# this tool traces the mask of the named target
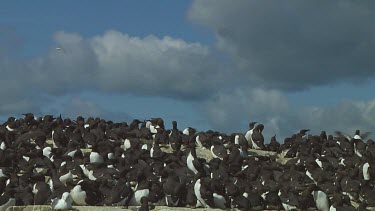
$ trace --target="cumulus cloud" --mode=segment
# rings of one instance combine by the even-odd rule
[[[212,90],[224,73],[222,66],[216,63],[208,47],[197,43],[188,43],[182,40],[169,37],[158,38],[152,35],[143,38],[137,37],[132,37],[127,34],[116,31],[108,31],[101,35],[85,39],[78,34],[63,32],[56,33],[55,38],[57,46],[62,48],[62,51],[51,50],[48,54],[32,62],[30,66],[36,83],[41,84],[41,88],[50,93],[57,94],[65,94],[66,90],[85,89],[98,90],[106,92],[129,93],[151,96],[157,96],[194,99],[200,98]]]
[[[226,93],[221,93],[210,99],[205,102],[202,108],[202,112],[216,129],[229,133],[234,132],[244,132],[248,130],[247,126],[250,121],[256,121],[265,125],[264,133],[267,141],[269,141],[271,136],[276,134],[280,141],[302,129],[311,129],[312,134],[319,134],[322,130],[326,130],[330,134],[337,130],[345,132],[352,135],[356,129],[361,129],[363,132],[368,131],[372,131],[375,126],[375,100],[365,101],[344,101],[337,104],[326,107],[304,106],[294,106],[282,92],[275,90],[253,89],[236,89],[235,91]]]
[[[61,48],[62,50],[51,49],[48,54],[34,60],[26,62],[32,74],[30,80],[38,88],[47,93],[55,95],[64,94],[80,89],[94,88],[100,79],[95,78],[98,64],[97,61],[97,57],[94,52],[88,41],[84,39],[81,35],[75,33],[57,32],[54,36],[54,40],[56,44],[56,48]]]
[[[8,55],[0,56],[1,86],[0,97],[8,100],[0,102],[0,108],[6,108],[33,93],[37,96],[30,98],[29,105],[30,111],[38,106],[38,95],[62,96],[71,93],[77,93],[86,91],[106,93],[122,93],[146,96],[155,96],[186,100],[198,100],[210,94],[221,81],[228,76],[223,65],[217,62],[210,48],[199,43],[189,43],[182,40],[166,36],[162,38],[151,35],[144,37],[138,37],[112,30],[93,37],[85,38],[79,34],[61,31],[56,33],[53,37],[55,44],[46,54],[36,58],[29,59],[13,58]],[[10,35],[1,40],[0,46],[5,46],[12,36],[9,31]],[[7,109],[3,109],[0,113],[7,113]],[[57,46],[63,50],[56,50]]]
[[[371,1],[362,2],[345,0],[329,1],[291,1],[287,3],[279,1],[253,1],[241,0],[237,1],[215,0],[195,0],[190,9],[188,15],[191,20],[195,22],[211,28],[215,32],[217,39],[217,47],[230,55],[237,65],[238,70],[237,74],[258,82],[257,86],[293,91],[304,89],[324,84],[330,84],[341,81],[356,82],[374,76],[375,63],[371,61],[375,54],[375,27],[372,22],[375,18],[375,2]]]
[[[198,43],[188,43],[182,40],[166,37],[160,39],[151,35],[144,38],[134,37],[114,31],[110,31],[102,36],[95,37],[91,43],[97,55],[101,70],[99,78],[109,82],[103,84],[101,87],[106,90],[126,91],[131,90],[137,93],[151,95],[167,96],[172,96],[176,98],[186,97],[193,98],[199,97],[203,94],[212,91],[214,83],[217,83],[223,70],[216,62],[213,58],[209,48]]]

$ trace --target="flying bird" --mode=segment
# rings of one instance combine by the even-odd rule
[[[55,50],[59,51],[63,51],[61,52],[65,53],[65,49],[61,47],[56,47]]]

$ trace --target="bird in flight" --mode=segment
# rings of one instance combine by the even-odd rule
[[[61,47],[56,47],[55,49],[58,51],[63,51],[61,52],[65,53],[65,49]]]

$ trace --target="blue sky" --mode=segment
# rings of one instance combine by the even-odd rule
[[[266,1],[106,1],[41,1],[3,1],[0,10],[0,72],[2,76],[0,97],[9,99],[0,103],[0,115],[5,118],[11,115],[16,116],[26,112],[62,114],[72,117],[78,114],[100,116],[118,121],[138,118],[163,117],[167,123],[177,119],[181,128],[191,126],[201,130],[213,129],[229,133],[246,130],[249,121],[256,121],[264,123],[266,139],[275,134],[281,139],[303,128],[310,128],[314,134],[324,129],[331,133],[336,129],[351,133],[357,128],[370,132],[375,127],[374,62],[375,28],[372,23],[375,18],[374,2],[368,1],[361,3],[351,1],[307,2],[289,1],[285,3]],[[56,46],[64,48],[64,52],[55,51]]]
[[[104,32],[108,30],[115,30],[128,33],[130,35],[143,37],[152,34],[159,37],[170,36],[182,39],[191,42],[213,43],[213,38],[212,33],[202,28],[190,24],[186,17],[186,12],[191,2],[187,1],[93,1],[75,1],[71,0],[54,2],[41,0],[32,2],[16,1],[6,1],[2,3],[0,24],[12,28],[22,40],[24,45],[23,54],[33,56],[37,54],[45,53],[53,44],[52,35],[57,31],[75,32],[80,34],[84,37],[90,37]]]

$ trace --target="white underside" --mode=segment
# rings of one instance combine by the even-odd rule
[[[147,144],[143,144],[141,149],[143,150],[147,150],[148,148]]]
[[[196,207],[199,207],[210,208],[210,207],[205,201],[202,197],[200,191],[201,186],[200,179],[198,179],[195,184],[194,187],[194,192],[197,199],[197,202]]]
[[[150,132],[154,134],[158,133],[157,132],[156,127],[152,125],[150,125]]]
[[[251,136],[253,132],[253,129],[250,129],[252,130],[247,131],[245,135],[246,140],[249,141],[251,140]]]
[[[332,205],[331,204],[329,211],[336,211],[337,209]]]
[[[51,147],[45,147],[43,150],[43,155],[48,158],[52,157],[51,156],[51,152],[52,154],[51,149],[52,151]]]
[[[328,197],[324,192],[320,191],[313,191],[312,193],[317,209],[321,211],[329,211],[330,206],[329,205]]]
[[[54,199],[52,203],[52,209],[61,210],[65,210],[72,209],[72,201],[71,197],[69,193],[65,192],[62,197],[62,199]],[[65,194],[65,198],[64,196]]]
[[[362,157],[362,154],[358,151],[355,143],[354,144],[354,151],[357,156]]]
[[[141,198],[144,197],[148,197],[149,195],[149,189],[141,189],[143,190],[139,190],[135,191],[134,195],[130,201],[129,204],[131,206],[140,206],[141,204]]]
[[[103,157],[98,153],[96,152],[91,152],[89,157],[90,159],[90,163],[103,163],[104,161]]]
[[[110,152],[112,153],[108,153],[107,157],[109,157],[107,158],[112,160],[115,159],[114,153]]]
[[[193,163],[194,158],[191,154],[190,152],[187,158],[187,164],[188,168],[196,174],[198,173],[198,172],[194,166]]]
[[[355,139],[362,140],[361,136],[357,135],[354,135],[353,139],[354,138]]]
[[[125,151],[131,147],[131,144],[129,139],[125,139],[124,143]]]
[[[15,130],[11,128],[10,128],[7,124],[6,129],[11,132]]]
[[[200,140],[199,136],[196,136],[196,145],[201,148],[203,147],[203,146]]]
[[[2,168],[1,170],[0,168],[0,178],[5,177],[7,177],[3,172]]]
[[[75,186],[73,189],[72,189],[70,193],[74,202],[78,205],[87,205],[86,201],[85,200],[87,196],[85,191],[82,190],[80,185]]]
[[[5,150],[6,148],[5,142],[3,142],[5,141],[1,142],[0,148],[1,150]]]
[[[70,152],[67,154],[67,155],[71,157],[75,156],[74,155],[77,151],[78,150],[74,150]]]
[[[292,206],[284,203],[282,203],[283,206],[286,211],[296,210],[298,208],[296,206]]]
[[[344,162],[345,160],[345,159],[341,157],[340,159],[339,157],[340,161],[339,165],[341,165],[346,166]]]
[[[189,131],[188,128],[186,128],[183,130],[183,134],[188,135],[189,135]]]
[[[215,158],[219,158],[218,155],[217,157],[213,151],[214,146],[211,146],[210,151],[211,149],[211,153],[214,159]]]
[[[37,183],[36,182],[33,186],[33,190],[32,191],[34,195],[38,193],[38,189],[36,187]]]
[[[266,196],[269,192],[268,190],[266,193],[265,191],[262,195],[261,193],[261,197],[265,200]]]
[[[69,171],[68,173],[59,177],[59,180],[65,185],[67,184],[65,183],[69,180],[73,180],[73,176],[71,172]]]
[[[30,159],[30,158],[26,156],[22,156],[24,157],[22,158],[28,162]]]
[[[364,180],[370,180],[370,178],[369,167],[370,167],[368,162],[366,162],[363,166],[363,176]]]
[[[96,181],[94,180],[98,179],[93,176],[93,170],[88,170],[85,166],[81,164],[82,165],[79,165],[81,168],[86,177],[87,177],[91,180]]]
[[[307,169],[306,174],[310,179],[314,181],[315,184],[317,184],[317,183],[314,178],[313,178],[311,173],[310,173]]]
[[[213,192],[213,196],[215,207],[215,208],[226,209],[225,202],[226,204],[226,202],[225,198],[221,195],[214,193]]]
[[[318,158],[316,159],[315,160],[315,161],[322,170],[323,170],[322,163]]]

